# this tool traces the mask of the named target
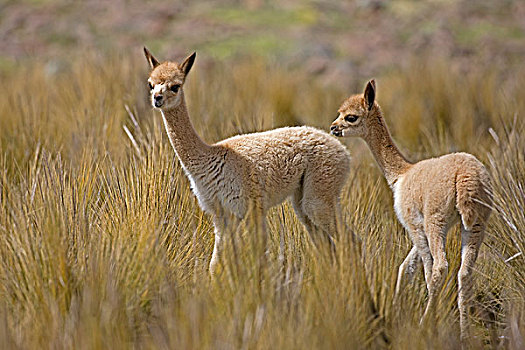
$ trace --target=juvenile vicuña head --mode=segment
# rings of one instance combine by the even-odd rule
[[[380,107],[375,102],[376,89],[375,80],[371,79],[367,84],[363,94],[354,95],[345,100],[338,110],[338,116],[331,125],[330,130],[331,134],[340,137],[364,137],[368,131],[367,125],[374,116],[376,111]]]
[[[166,62],[160,63],[151,53],[145,46],[144,51],[147,60],[152,70],[149,77],[148,81],[151,97],[152,106],[163,110],[168,110],[177,107],[181,101],[182,89],[187,75],[191,69],[196,56],[195,52],[189,56],[180,64],[173,62]]]

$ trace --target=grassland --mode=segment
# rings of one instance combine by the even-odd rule
[[[165,135],[159,114],[148,107],[146,85],[146,65],[142,58],[89,56],[73,60],[63,71],[52,75],[44,64],[22,64],[1,73],[0,118],[0,348],[106,348],[247,349],[372,348],[382,347],[381,332],[390,336],[392,349],[459,348],[456,276],[459,261],[457,228],[450,232],[447,249],[451,269],[432,323],[418,327],[427,295],[422,274],[404,294],[403,305],[391,306],[397,270],[411,244],[393,214],[391,194],[364,143],[354,140],[345,141],[353,156],[353,172],[342,197],[345,223],[361,240],[358,247],[351,244],[349,231],[338,234],[336,263],[313,250],[309,238],[287,203],[274,209],[269,218],[269,244],[266,264],[260,265],[260,240],[251,222],[234,228],[228,238],[222,270],[214,281],[209,279],[207,269],[213,245],[213,231],[209,219],[201,212]],[[377,76],[380,102],[397,143],[412,160],[460,150],[473,153],[487,165],[494,182],[494,211],[476,269],[476,299],[472,317],[473,347],[523,348],[525,339],[525,256],[520,254],[525,250],[525,72],[477,68],[466,74],[449,67],[449,61],[416,60],[409,66]],[[281,126],[309,124],[327,129],[341,100],[352,92],[325,84],[301,69],[288,69],[262,59],[245,59],[205,66],[196,63],[186,87],[190,113],[198,132],[210,142],[239,133]],[[379,309],[381,320],[371,318],[366,305],[368,287]],[[354,80],[352,86],[361,87],[365,82]]]

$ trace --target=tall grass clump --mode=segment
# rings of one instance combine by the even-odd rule
[[[207,270],[213,246],[213,226],[198,206],[164,132],[160,115],[149,108],[146,86],[146,63],[123,57],[89,57],[73,60],[63,71],[51,74],[42,63],[20,64],[16,71],[0,73],[1,86],[10,86],[0,97],[0,348],[218,348],[222,349],[315,348],[460,348],[455,276],[460,263],[458,229],[450,232],[447,247],[450,270],[432,326],[418,326],[427,296],[422,272],[404,293],[402,303],[392,306],[397,269],[410,248],[408,237],[394,216],[390,192],[363,142],[350,140],[347,144],[353,156],[351,175],[341,200],[345,218],[337,238],[336,259],[313,247],[288,202],[270,211],[266,247],[252,218],[231,226],[226,239],[225,251],[217,278],[210,279]],[[446,62],[425,65],[417,61],[409,72],[402,69],[378,77],[379,97],[395,139],[414,160],[456,150],[471,152],[484,161],[493,176],[494,210],[476,269],[476,297],[472,311],[473,347],[489,346],[516,349],[523,347],[525,311],[524,202],[525,175],[523,105],[525,93],[523,71],[510,77],[502,71],[475,70],[465,75],[443,68]],[[209,143],[239,133],[287,125],[309,124],[327,129],[342,98],[353,92],[323,85],[320,78],[307,74],[299,68],[289,71],[259,58],[200,67],[198,63],[186,86],[189,110],[197,130]],[[369,310],[370,296],[378,310],[377,318]]]

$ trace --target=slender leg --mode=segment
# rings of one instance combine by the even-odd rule
[[[423,316],[421,322],[423,322],[428,316],[431,311],[434,310],[438,295],[441,290],[445,280],[446,275],[448,272],[448,263],[446,259],[445,246],[446,225],[444,225],[438,222],[428,221],[425,224],[425,232],[428,239],[429,246],[433,261],[430,279],[430,284],[427,279],[428,297],[428,302]]]
[[[430,285],[433,267],[434,260],[430,250],[429,243],[425,234],[423,230],[417,234],[419,235],[415,239],[415,244],[417,248],[418,254],[421,258],[422,263],[424,268],[425,282],[426,282],[427,290],[429,290],[429,285]]]
[[[414,245],[399,268],[395,292],[394,297],[394,304],[398,303],[398,299],[401,291],[405,286],[406,284],[411,282],[418,268],[421,264],[421,259],[418,253],[418,249]]]
[[[423,224],[414,225],[412,224],[408,224],[407,230],[413,243],[413,247],[403,263],[400,267],[399,276],[401,276],[401,270],[403,270],[405,275],[409,274],[407,283],[412,280],[415,273],[421,263],[423,264],[427,289],[431,279],[433,264],[433,260],[428,241],[425,233]],[[403,285],[396,284],[396,291],[398,286],[403,287]],[[417,254],[413,251],[415,247]]]
[[[214,228],[215,236],[214,247],[209,267],[209,271],[211,275],[215,275],[216,270],[219,258],[220,251],[221,247],[221,236],[217,228],[217,227]]]
[[[259,231],[261,242],[261,247],[262,249],[260,250],[262,253],[260,257],[260,263],[259,263],[261,268],[266,268],[267,265],[268,267],[269,259],[269,255],[268,236],[266,224],[266,213],[264,212],[263,211],[262,215],[259,220],[260,228],[260,233]]]
[[[484,225],[478,224],[474,224],[471,231],[466,230],[462,224],[461,227],[461,235],[462,239],[461,246],[461,265],[458,274],[458,306],[460,313],[460,327],[462,340],[468,338],[468,307],[472,297],[472,285],[473,279],[472,274],[472,270],[478,255],[479,249],[484,237]]]
[[[215,274],[220,255],[222,248],[222,232],[224,232],[224,228],[226,224],[224,217],[221,215],[214,215],[213,219],[214,229],[214,237],[215,235],[214,247],[209,267],[209,271],[212,276]]]
[[[330,236],[336,232],[336,219],[335,206],[326,205],[326,207],[321,209],[317,208],[313,209],[309,208],[307,215],[308,220],[310,223],[311,229],[309,232],[311,238],[317,248],[320,249],[328,244],[331,249],[331,253],[335,255],[336,248],[332,236]]]
[[[428,242],[424,233],[424,229],[423,225],[416,225],[408,223],[406,228],[413,243],[413,247],[399,268],[393,303],[396,304],[399,300],[400,294],[404,287],[413,280],[414,276],[422,262],[425,264],[425,271],[431,271],[432,267],[432,258],[428,246]]]
[[[302,195],[302,190],[299,189],[299,190],[294,193],[291,199],[291,202],[295,213],[299,220],[305,227],[309,233],[313,230],[313,224],[306,215],[303,210],[301,205]]]
[[[336,234],[338,220],[340,216],[339,196],[342,188],[338,184],[343,183],[346,176],[343,173],[339,172],[329,177],[317,167],[306,171],[303,178],[303,182],[301,188],[297,194],[301,194],[299,206],[303,214],[308,220],[310,228],[308,231],[315,245],[319,248],[327,243],[329,244],[333,252],[335,252],[335,245],[331,236]]]
[[[306,228],[309,235],[318,250],[325,242],[329,243],[333,250],[335,250],[335,245],[329,231],[330,228],[318,225],[312,221],[309,215],[305,211],[303,205],[302,191],[298,190],[292,197],[292,205],[297,216]],[[335,216],[334,209],[330,213],[326,213],[329,218],[327,219],[331,221],[331,217],[333,217],[334,225],[335,227]]]

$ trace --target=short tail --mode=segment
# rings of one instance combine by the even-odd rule
[[[463,226],[467,230],[472,230],[474,224],[485,222],[490,215],[492,202],[492,189],[489,175],[485,167],[480,163],[479,166],[461,170],[456,177],[456,206],[461,218]]]

